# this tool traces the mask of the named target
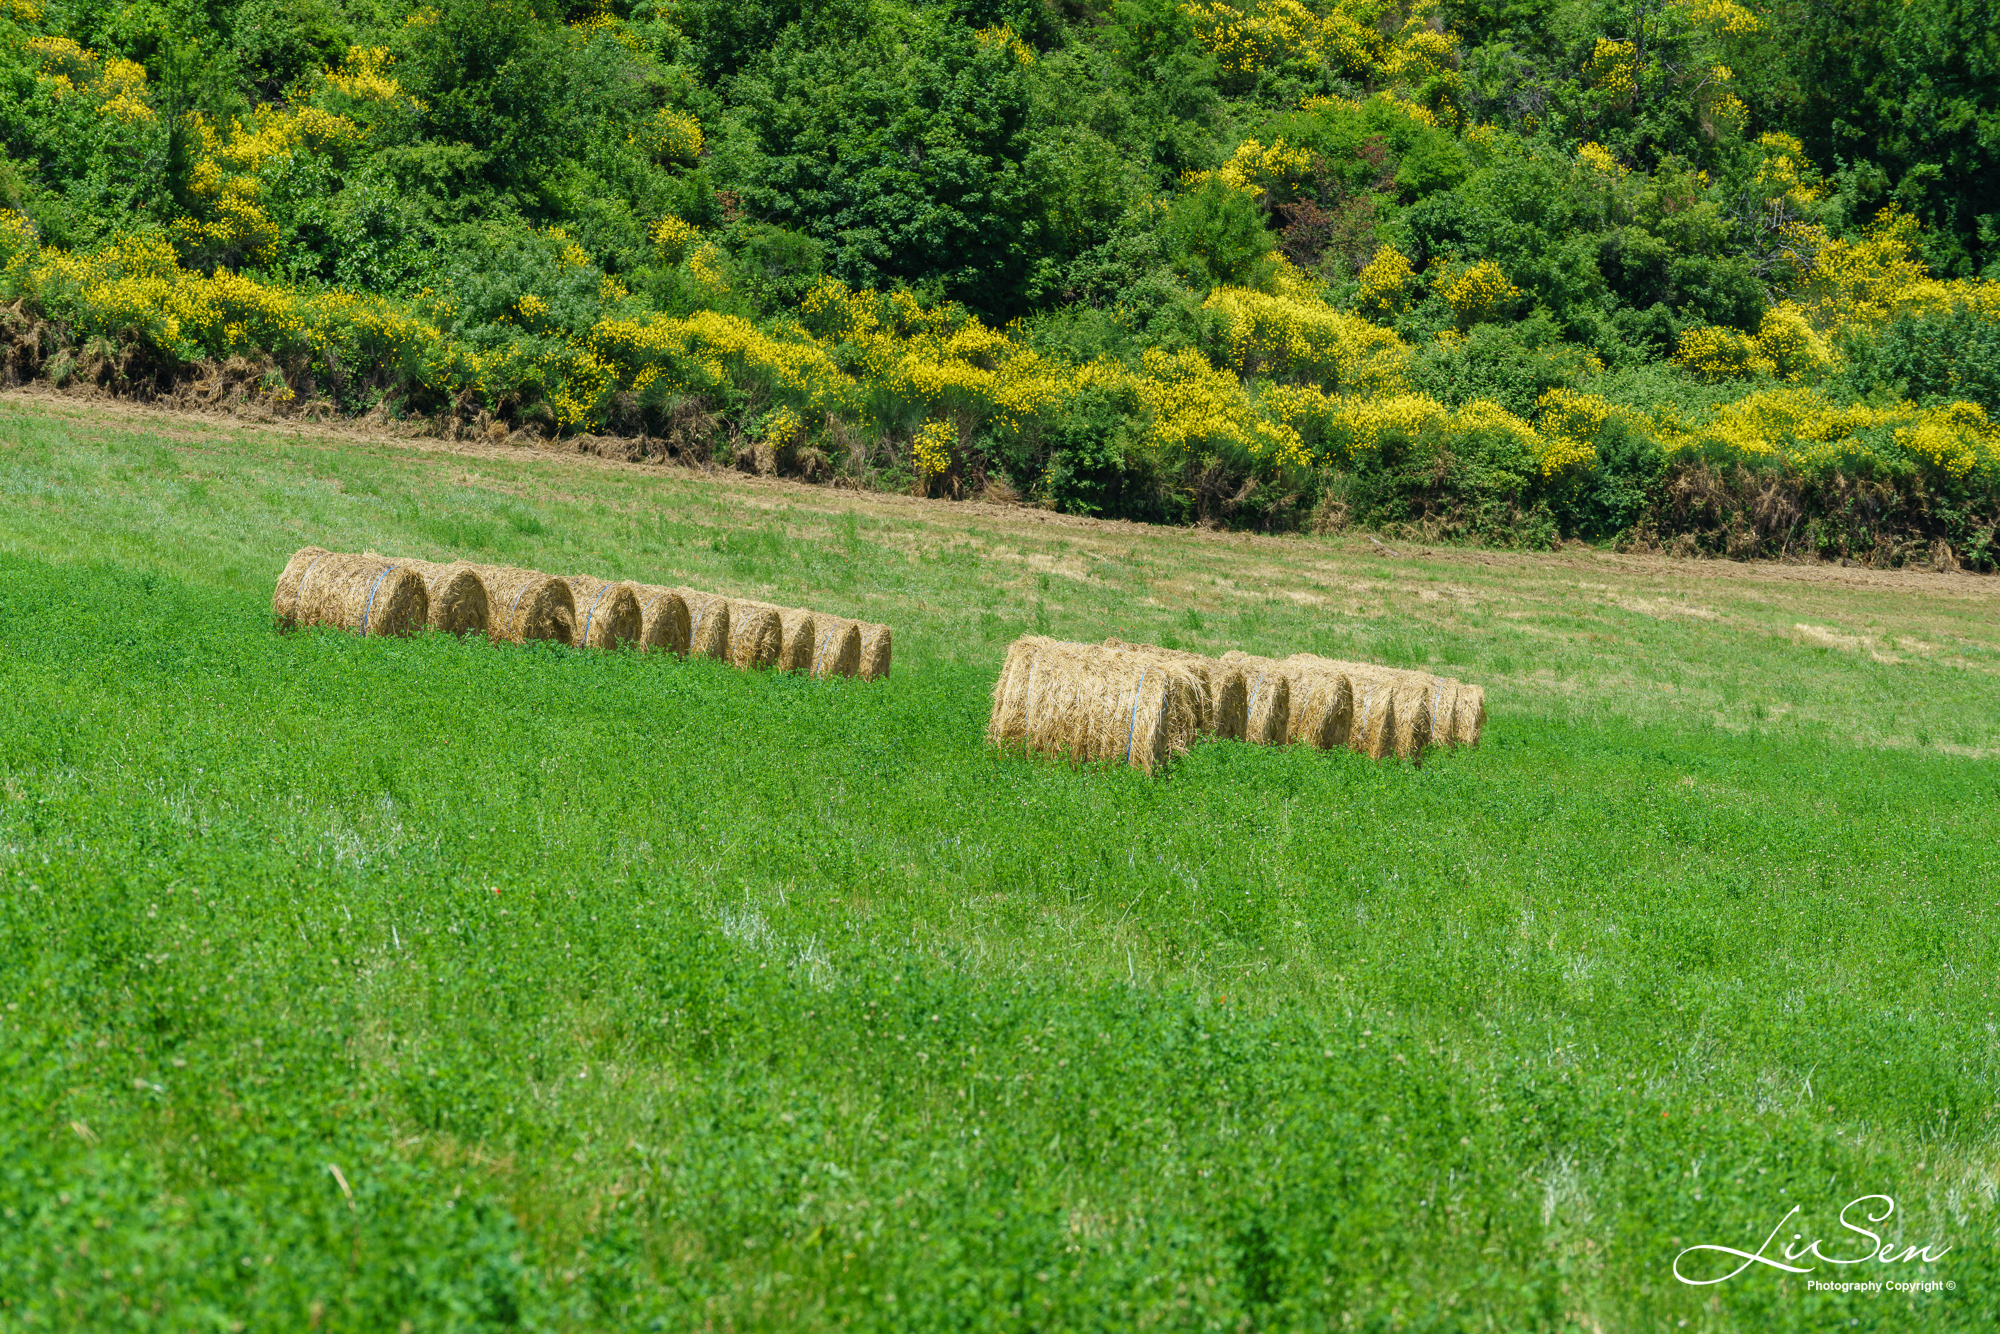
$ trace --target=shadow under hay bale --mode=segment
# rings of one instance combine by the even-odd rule
[[[727,660],[740,670],[774,667],[778,664],[782,651],[782,628],[778,613],[750,603],[731,599],[729,607],[729,647]]]
[[[313,545],[298,549],[289,559],[277,582],[272,601],[272,610],[275,623],[282,629],[293,629],[297,624],[298,603],[301,584],[316,562],[332,553]]]
[[[641,640],[643,619],[635,585],[624,581],[602,581],[589,576],[566,576],[563,581],[570,586],[575,612],[575,637],[572,642],[576,647],[609,650]]]
[[[688,656],[690,635],[690,615],[687,603],[682,594],[674,589],[651,585],[634,584],[639,599],[641,618],[640,645],[643,650],[663,649],[678,656]]]
[[[535,571],[495,566],[474,566],[485,585],[489,600],[489,634],[495,642],[525,643],[544,639],[569,644],[574,641],[576,620],[573,592],[566,582]]]
[[[690,619],[689,644],[688,653],[692,656],[703,656],[728,662],[731,642],[731,607],[727,598],[690,589],[677,589],[684,600]]]
[[[429,610],[428,623],[431,629],[458,635],[474,632],[487,635],[490,624],[490,606],[485,585],[476,568],[468,562],[437,563],[409,560],[408,565],[425,580]]]
[[[428,600],[423,577],[407,563],[376,557],[330,553],[315,559],[301,581],[296,602],[295,623],[301,626],[321,625],[338,627],[365,637],[410,635],[424,626],[428,617]]]
[[[1174,754],[1184,752],[1197,735],[1201,686],[1182,664],[1133,653],[1030,636],[1012,646],[998,686],[987,735],[997,743],[1014,743],[1077,763],[1112,763],[1158,772]]]

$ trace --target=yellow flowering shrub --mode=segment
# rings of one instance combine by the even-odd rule
[[[1582,71],[1585,81],[1591,87],[1616,100],[1629,99],[1637,90],[1635,45],[1630,42],[1599,37]]]
[[[104,115],[124,124],[151,123],[157,116],[148,99],[148,78],[142,65],[120,58],[104,59],[65,36],[34,36],[24,43],[25,49],[40,57],[42,67],[37,82],[51,95],[59,99],[80,94],[94,100]]]
[[[655,115],[630,137],[630,141],[656,160],[668,163],[691,163],[700,158],[705,144],[705,138],[699,122],[694,116],[662,107]]]
[[[1460,324],[1467,326],[1500,314],[1520,296],[1520,292],[1493,260],[1483,259],[1450,275],[1433,285],[1451,307]]]
[[[1401,6],[1377,0],[1336,0],[1322,16],[1293,0],[1198,0],[1181,6],[1202,46],[1215,56],[1225,73],[1251,78],[1266,70],[1292,67],[1304,72],[1328,71],[1337,77],[1419,95],[1451,108],[1459,85],[1457,37],[1436,27],[1438,8],[1429,0]],[[1434,110],[1426,106],[1423,113],[1435,124]]]
[[[1393,247],[1385,245],[1377,249],[1370,262],[1360,271],[1356,307],[1365,314],[1386,318],[1402,312],[1408,305],[1414,271],[1407,257]]]
[[[923,476],[942,476],[950,471],[958,433],[948,422],[934,420],[925,422],[914,435],[912,443],[912,459],[918,473]]]
[[[1740,331],[1720,326],[1703,326],[1684,330],[1678,337],[1674,361],[1691,373],[1710,382],[1775,373],[1776,367],[1764,353],[1757,339]]]
[[[1241,377],[1266,376],[1292,381],[1307,380],[1337,389],[1387,390],[1401,387],[1410,349],[1393,332],[1315,300],[1267,295],[1246,289],[1224,287],[1212,292],[1203,307],[1222,316],[1224,357],[1228,366]]]

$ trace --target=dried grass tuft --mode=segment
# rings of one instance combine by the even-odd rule
[[[440,563],[412,561],[406,563],[425,580],[429,608],[428,623],[432,629],[457,635],[473,632],[487,634],[490,622],[490,605],[485,585],[476,568],[467,562]]]
[[[728,661],[731,630],[730,600],[721,596],[684,588],[675,590],[683,597],[690,616],[689,654]]]
[[[576,613],[574,596],[567,582],[534,571],[502,566],[474,566],[486,586],[490,609],[489,634],[495,642],[525,643],[538,640],[552,640],[567,644],[575,641]]]
[[[274,620],[281,630],[296,627],[300,586],[316,561],[330,554],[326,549],[308,545],[294,553],[281,573],[274,591],[272,606]]]
[[[329,553],[313,560],[300,583],[295,606],[295,624],[335,626],[364,636],[408,635],[423,627],[428,619],[428,599],[423,578],[410,564],[375,556]]]
[[[678,656],[686,656],[689,650],[691,620],[687,601],[679,591],[661,586],[636,584],[634,588],[639,600],[641,618],[640,647],[645,650],[663,649]]]
[[[575,613],[573,644],[577,647],[610,650],[625,644],[637,643],[641,639],[643,622],[636,585],[626,581],[610,582],[587,576],[566,576],[563,581],[570,587]]]

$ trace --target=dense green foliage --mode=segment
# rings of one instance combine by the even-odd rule
[[[1282,528],[1337,520],[1537,543],[1577,536],[1725,551],[1991,564],[2000,526],[2000,434],[1986,421],[1970,472],[1880,429],[1737,431],[1719,451],[1695,442],[1721,402],[1773,387],[1810,390],[1817,404],[1993,405],[1991,358],[2000,305],[1975,289],[1912,301],[1891,247],[1842,270],[1836,252],[1888,226],[1940,279],[2000,276],[2000,36],[1969,0],[1741,7],[1731,1],[1409,4],[1057,0],[615,0],[596,8],[523,0],[142,3],[12,0],[0,15],[0,203],[27,221],[0,239],[0,294],[28,299],[7,321],[7,378],[92,379],[119,392],[160,393],[233,356],[256,363],[247,394],[273,407],[426,414],[452,430],[507,425],[671,439],[673,453],[729,460],[784,423],[777,465],[948,494],[991,484],[1077,511]],[[1374,320],[1409,341],[1418,364],[1397,384],[1454,409],[1491,400],[1527,422],[1554,389],[1586,393],[1639,414],[1662,461],[1579,482],[1532,458],[1521,486],[1486,487],[1464,430],[1447,429],[1451,482],[1419,495],[1395,478],[1394,450],[1259,449],[1253,428],[1162,429],[1163,399],[1087,385],[970,406],[894,380],[877,357],[813,326],[813,293],[903,291],[945,321],[977,319],[1073,369],[1095,359],[1159,379],[1147,356],[1195,352],[1243,378],[1244,418],[1283,413],[1257,397],[1273,382],[1357,393],[1319,369],[1245,366],[1210,293],[1240,287]],[[746,371],[729,349],[663,368],[632,353],[659,320],[702,312],[743,320],[790,350]],[[1816,332],[1788,358],[1715,350],[1804,300]],[[857,389],[783,383],[802,318]],[[955,456],[919,458],[912,441],[925,418],[952,422]],[[1818,536],[1755,519],[1773,483]],[[34,247],[98,256],[88,275],[35,269]],[[1851,456],[1831,478],[1809,462],[1821,444]],[[1384,288],[1383,255],[1408,260],[1408,281]],[[371,314],[320,300],[365,293]]]

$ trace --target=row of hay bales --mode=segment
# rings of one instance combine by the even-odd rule
[[[498,642],[556,641],[578,647],[608,649],[624,645],[712,657],[745,669],[771,667],[825,676],[887,677],[893,642],[888,626],[694,590],[461,562],[444,564],[306,547],[294,554],[278,580],[271,607],[280,627],[335,626],[362,635],[407,635],[426,627],[458,635],[478,633]]]
[[[1483,689],[1432,674],[1300,654],[1279,660],[1230,651],[1219,659],[1112,639],[1098,646],[1027,635],[1010,645],[994,694],[987,739],[999,745],[1017,745],[1082,762],[1129,764],[1152,772],[1203,735],[1271,745],[1299,742],[1323,749],[1346,748],[1378,759],[1393,755],[1419,762],[1425,746],[1477,746],[1485,718]]]

